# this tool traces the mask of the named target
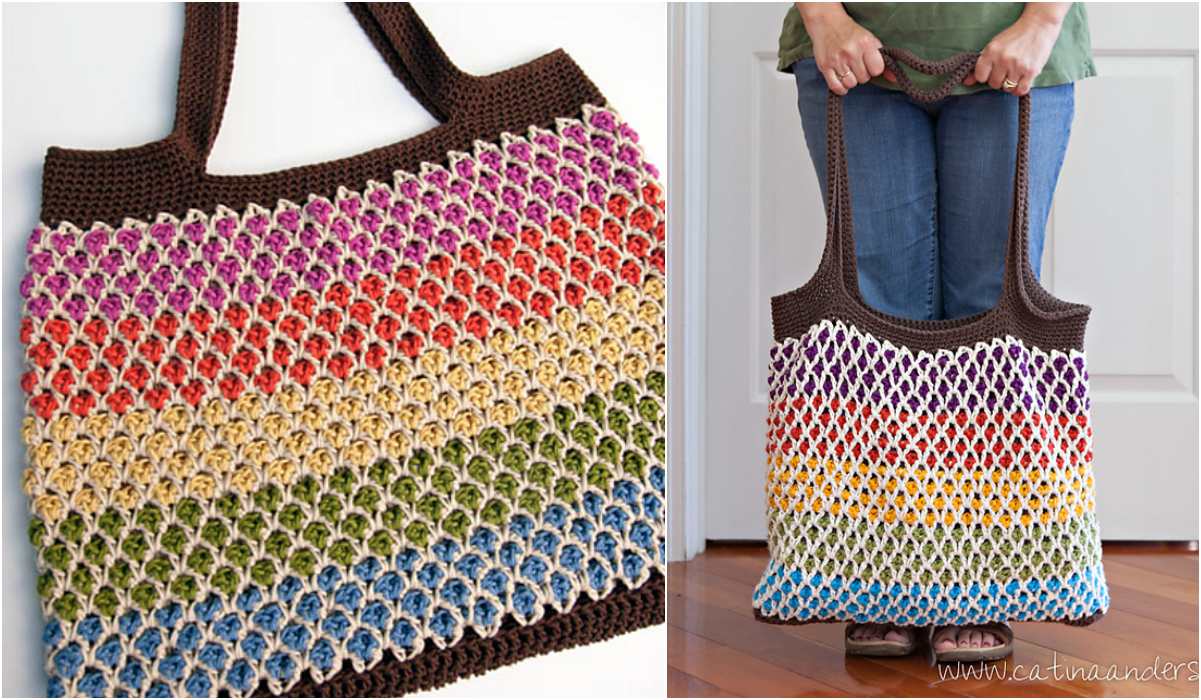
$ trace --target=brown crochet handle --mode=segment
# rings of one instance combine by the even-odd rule
[[[185,25],[180,67],[174,135],[189,156],[204,164],[216,139],[228,95],[237,37],[238,3],[188,3],[185,12]],[[409,3],[347,3],[350,10],[394,74],[419,103],[441,122],[448,122],[463,111],[470,77],[453,64]]]
[[[968,52],[955,55],[941,61],[927,61],[904,49],[888,47],[881,47],[880,52],[886,67],[896,76],[898,86],[915,101],[927,103],[935,102],[944,98],[973,71],[979,56],[979,52]],[[933,76],[944,76],[944,80],[934,88],[920,89],[915,86],[907,72],[901,68],[901,63],[921,73]]]
[[[821,264],[833,263],[840,267],[843,278],[842,288],[856,300],[864,305],[858,283],[850,187],[845,151],[843,97],[829,91],[827,98],[827,251]],[[1018,138],[1011,215],[1002,291],[997,306],[1006,307],[1020,303],[1018,299],[1023,286],[1033,290],[1037,285],[1029,264],[1028,243],[1028,194],[1029,182],[1030,98],[1028,94],[1018,98]],[[955,73],[961,71],[966,63],[956,63]]]

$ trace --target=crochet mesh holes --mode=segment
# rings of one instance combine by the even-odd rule
[[[887,614],[909,620],[971,620],[973,615],[1004,619],[1083,619],[1106,607],[1108,598],[1100,571],[1100,541],[1094,517],[1091,433],[1083,354],[1033,351],[1011,338],[935,353],[913,353],[837,322],[822,322],[803,337],[776,345],[771,355],[767,496],[770,544],[777,572],[768,570],[756,599],[764,612],[806,619],[811,613],[849,620]],[[789,570],[802,579],[822,575],[856,590],[815,587],[836,603],[819,609],[772,600],[788,584]],[[897,605],[892,587],[919,586],[912,594],[930,609]],[[992,603],[1010,586],[1026,587],[1026,599]]]
[[[32,397],[24,431],[32,459],[26,482],[38,517],[30,529],[40,553],[52,692],[250,692],[258,683],[278,693],[306,671],[319,682],[346,663],[364,671],[388,649],[406,659],[473,634],[496,636],[503,618],[534,625],[550,610],[571,611],[576,601],[655,584],[663,565],[663,202],[631,132],[608,112],[585,107],[585,117],[449,157],[450,166],[397,177],[394,185],[264,209],[255,207],[81,231],[67,225],[35,232],[23,292],[28,301],[22,332],[31,364],[22,384]],[[395,566],[414,598],[394,600],[379,571]],[[312,593],[330,617],[310,618]]]

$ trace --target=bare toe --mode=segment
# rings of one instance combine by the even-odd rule
[[[962,649],[967,649],[971,647],[971,629],[966,627],[958,628],[957,639],[958,647]]]
[[[901,643],[908,643],[909,639],[909,635],[908,632],[896,628],[892,628],[885,634],[884,639],[885,641]]]
[[[958,628],[950,627],[940,630],[933,640],[935,651],[941,652],[954,650],[957,645],[955,637]]]

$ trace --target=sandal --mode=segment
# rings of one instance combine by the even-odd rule
[[[853,639],[850,633],[864,626],[861,622],[846,625],[845,632],[845,649],[847,654],[855,655],[885,657],[904,656],[913,653],[917,646],[916,641],[917,635],[914,628],[894,625],[887,625],[884,635],[893,630],[901,630],[908,631],[908,642],[888,640],[882,638],[869,640]]]
[[[1013,653],[1013,629],[1006,623],[1000,622],[979,625],[962,625],[954,627],[969,627],[988,632],[1001,639],[1004,643],[991,647],[977,648],[957,648],[940,652],[935,650],[934,640],[939,631],[946,629],[952,626],[932,626],[929,631],[928,646],[936,663],[970,663],[980,661],[989,661],[1002,659]]]

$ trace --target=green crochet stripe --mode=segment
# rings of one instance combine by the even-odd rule
[[[308,474],[286,488],[270,483],[247,497],[229,491],[210,504],[186,497],[168,509],[152,503],[131,512],[110,508],[95,518],[96,530],[89,535],[85,517],[73,512],[55,526],[33,517],[28,531],[44,570],[38,580],[39,593],[58,617],[71,622],[91,608],[109,618],[120,608],[119,591],[129,590],[133,602],[147,610],[154,609],[165,591],[184,602],[198,599],[203,581],[230,597],[250,581],[267,588],[291,573],[307,578],[331,561],[348,568],[363,549],[385,558],[408,546],[424,548],[446,535],[464,542],[477,521],[501,527],[518,510],[540,515],[552,499],[579,505],[586,484],[609,495],[615,482],[623,478],[645,484],[651,467],[666,463],[662,402],[665,389],[664,374],[655,371],[639,388],[628,382],[618,384],[608,399],[592,393],[579,407],[556,406],[551,423],[526,418],[507,428],[487,428],[472,440],[452,439],[437,452],[418,448],[401,463],[381,460],[364,472],[343,466],[323,480]]]
[[[833,576],[927,585],[936,582],[946,585],[956,582],[1064,577],[1101,564],[1101,550],[1095,514],[1069,520],[1066,524],[1036,525],[1026,529],[995,526],[938,524],[932,527],[871,523],[864,519],[853,521],[828,514],[790,514],[769,518],[769,541],[774,558],[786,567]]]

